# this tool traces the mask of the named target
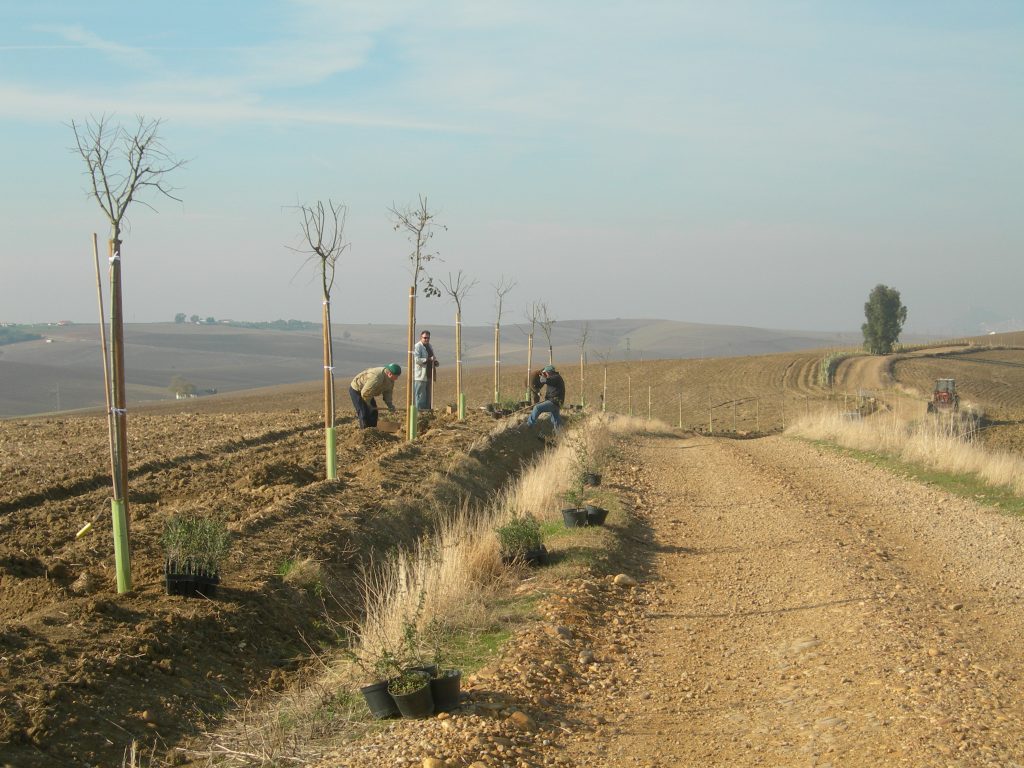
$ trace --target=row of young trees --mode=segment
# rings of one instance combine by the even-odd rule
[[[168,183],[168,176],[186,163],[170,155],[160,140],[161,121],[139,117],[132,129],[118,124],[105,116],[69,123],[75,139],[75,150],[85,163],[90,185],[90,196],[96,200],[109,224],[108,247],[108,278],[110,343],[108,351],[107,329],[97,236],[93,236],[112,480],[111,505],[118,593],[131,591],[128,494],[127,417],[125,382],[123,309],[121,270],[123,251],[122,233],[131,203],[153,207],[149,194],[180,201]],[[439,224],[422,194],[414,206],[388,208],[394,229],[404,234],[411,244],[406,397],[408,440],[416,439],[416,417],[412,381],[417,299],[421,290],[425,297],[440,296],[443,289],[454,302],[456,310],[456,387],[460,420],[465,418],[465,401],[462,385],[461,337],[463,300],[476,283],[460,271],[436,283],[425,267],[438,256],[429,246]],[[328,479],[336,479],[335,390],[331,303],[338,261],[350,247],[345,237],[346,206],[330,200],[298,205],[303,245],[298,249],[319,272],[322,304],[324,419]],[[495,400],[499,400],[500,336],[505,297],[516,284],[503,276],[495,287],[497,302],[495,329]],[[555,322],[542,303],[531,307],[528,363],[531,367],[534,329],[539,324],[547,336],[549,362],[553,362],[551,332]],[[174,321],[200,323],[201,317],[178,312]],[[175,383],[179,389],[186,388],[184,381]],[[217,322],[212,316],[207,318],[207,325]]]

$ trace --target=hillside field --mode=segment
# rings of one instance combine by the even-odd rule
[[[0,763],[27,767],[119,764],[128,741],[158,739],[161,755],[171,755],[254,693],[280,690],[301,674],[312,650],[329,647],[334,638],[324,611],[339,623],[357,616],[362,602],[354,578],[363,564],[431,529],[446,509],[490,498],[546,447],[532,433],[505,429],[481,407],[493,399],[493,372],[488,366],[467,369],[468,420],[460,423],[443,408],[454,401],[452,368],[442,364],[434,414],[423,417],[421,439],[410,445],[394,435],[355,429],[343,379],[338,387],[340,481],[325,482],[320,383],[304,383],[133,407],[129,418],[131,531],[135,592],[118,598],[113,587],[106,422],[97,411],[0,420],[0,734]],[[698,435],[714,442],[772,434],[801,414],[824,409],[848,410],[869,393],[890,409],[902,399],[924,403],[935,377],[956,377],[962,397],[988,414],[983,439],[993,447],[1024,451],[1024,337],[1008,335],[963,346],[923,349],[884,358],[851,358],[839,366],[834,387],[821,386],[817,374],[823,350],[740,357],[673,360],[589,361],[581,388],[579,363],[560,363],[571,404],[584,400],[588,409],[647,415],[674,427],[677,439]],[[185,600],[164,595],[159,537],[168,514],[197,509],[225,518],[237,541],[217,600]],[[311,556],[324,563],[336,604],[281,581],[283,564]],[[617,487],[626,498],[641,498],[633,484],[645,471],[645,450],[636,449],[633,470],[621,469]],[[517,397],[526,373],[506,365],[501,379],[501,399]],[[768,447],[750,449],[760,462],[768,462]],[[724,449],[740,467],[752,462]],[[91,533],[75,537],[86,522],[94,524]]]

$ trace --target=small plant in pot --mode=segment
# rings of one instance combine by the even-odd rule
[[[581,482],[578,482],[573,485],[563,494],[563,498],[568,507],[562,509],[563,520],[566,527],[579,527],[587,525],[587,512],[584,505],[585,501],[585,494]]]
[[[529,512],[522,516],[514,518],[495,530],[499,543],[502,561],[507,564],[519,561],[532,565],[539,565],[547,563],[547,551],[544,545],[539,521]]]
[[[358,689],[363,696],[370,712],[376,720],[400,716],[400,712],[396,703],[388,690],[389,682],[400,673],[403,665],[401,659],[387,647],[373,652],[359,651],[350,649],[343,654],[361,669],[367,682]]]
[[[403,717],[410,718],[421,718],[430,716],[434,711],[434,704],[430,684],[431,676],[426,672],[419,669],[410,668],[403,671],[396,677],[390,680],[387,687],[388,692],[394,699]]]
[[[164,552],[166,592],[172,595],[200,595],[213,598],[220,580],[220,567],[230,548],[230,535],[223,521],[210,517],[195,515],[172,515],[165,523],[161,541]]]

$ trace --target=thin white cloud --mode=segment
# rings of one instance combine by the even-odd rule
[[[383,114],[348,112],[340,110],[299,108],[263,105],[241,101],[230,102],[172,101],[157,97],[141,98],[113,97],[76,91],[43,91],[0,83],[0,116],[21,117],[28,115],[37,120],[65,120],[85,114],[139,114],[194,123],[298,123],[381,128],[459,134],[478,133],[472,126],[412,119]]]
[[[51,33],[81,47],[101,53],[121,63],[136,67],[150,68],[158,64],[158,60],[152,54],[141,48],[124,45],[109,41],[79,26],[66,26],[44,27],[36,27],[40,31]]]

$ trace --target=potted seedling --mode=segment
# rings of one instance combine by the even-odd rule
[[[563,520],[566,527],[579,527],[587,525],[587,514],[585,506],[585,495],[582,480],[578,479],[564,492],[563,498],[568,507],[562,509]]]
[[[434,619],[427,625],[426,636],[433,644],[433,675],[430,681],[430,686],[435,712],[449,712],[457,708],[460,703],[461,681],[461,669],[450,666],[445,648],[448,633],[440,620]]]
[[[223,521],[199,515],[172,515],[165,523],[161,541],[164,551],[166,592],[170,595],[200,595],[213,598],[220,580],[220,566],[230,547],[230,535]]]
[[[495,530],[499,543],[502,561],[507,564],[519,561],[532,565],[542,565],[547,563],[547,551],[544,545],[539,521],[529,512],[522,516],[514,518]]]
[[[400,712],[396,703],[389,691],[389,682],[400,673],[402,666],[401,660],[389,649],[385,648],[372,653],[358,652],[350,649],[345,655],[359,667],[370,681],[359,688],[372,715],[377,719],[383,719],[400,716]]]
[[[420,669],[408,668],[399,673],[399,675],[389,681],[387,688],[388,692],[393,698],[402,716],[408,718],[422,718],[430,716],[434,711],[434,704],[430,683],[431,677],[429,673]]]

